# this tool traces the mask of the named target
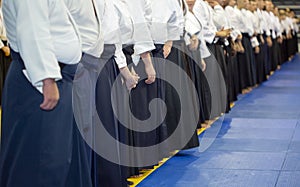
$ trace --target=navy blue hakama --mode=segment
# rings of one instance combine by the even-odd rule
[[[62,68],[61,72],[63,79],[57,82],[60,95],[60,99],[56,107],[50,111],[44,111],[39,107],[43,100],[43,95],[33,87],[23,74],[22,71],[25,67],[20,55],[12,51],[12,56],[13,60],[7,76],[3,94],[2,117],[2,130],[0,160],[0,186],[11,187],[27,186],[34,187],[87,187],[91,186],[90,174],[86,154],[84,142],[78,130],[73,116],[72,103],[72,83],[74,75],[76,71],[77,65],[66,65]]]

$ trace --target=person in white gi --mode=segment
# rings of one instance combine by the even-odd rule
[[[4,90],[2,112],[2,130],[0,160],[0,186],[12,187],[17,186],[25,186],[38,187],[42,186],[75,187],[88,187],[92,185],[86,156],[85,145],[74,122],[72,107],[72,87],[77,65],[81,58],[81,45],[79,32],[63,1],[59,0],[48,1],[44,0],[34,2],[27,0],[17,0],[13,1],[3,0],[3,14],[13,61],[7,76]]]
[[[220,114],[226,110],[226,96],[222,97],[220,94],[226,95],[226,87],[219,80],[225,80],[223,75],[224,65],[224,60],[219,60],[220,58],[224,59],[224,52],[220,46],[216,46],[216,44],[220,39],[227,38],[230,34],[230,29],[222,29],[218,31],[214,23],[213,18],[213,10],[210,5],[206,1],[200,0],[196,0],[193,8],[193,12],[197,19],[202,22],[203,34],[204,40],[209,49],[212,54],[211,56],[205,59],[207,65],[205,73],[206,76],[210,85],[211,91],[214,95],[210,96],[213,98],[212,101],[211,106],[216,106],[215,110],[210,112],[211,114],[208,120],[220,115]]]
[[[134,63],[137,64],[140,57],[144,63],[145,67],[145,71],[147,75],[147,80],[145,80],[145,84],[152,84],[154,81],[155,83],[156,73],[152,63],[150,52],[155,48],[151,34],[150,28],[148,23],[150,22],[151,18],[151,7],[150,3],[146,0],[126,0],[127,7],[133,22],[133,29],[134,31],[132,37],[125,45],[133,44],[134,51],[133,60]]]

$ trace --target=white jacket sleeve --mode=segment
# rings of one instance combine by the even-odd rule
[[[17,13],[16,27],[17,43],[19,52],[23,60],[30,79],[34,86],[41,86],[43,80],[47,78],[52,78],[57,80],[62,78],[59,66],[56,57],[54,53],[54,45],[53,45],[50,31],[49,8],[48,1],[37,1],[33,3],[31,0],[19,0],[15,2],[15,6]]]
[[[147,4],[140,0],[130,0],[129,2],[128,0],[129,11],[131,14],[133,19],[134,25],[134,31],[133,35],[134,43],[134,50],[136,54],[141,54],[148,51],[155,49],[151,35],[150,29],[146,18],[147,16],[149,20],[149,12],[146,11],[147,7]]]
[[[214,24],[212,19],[212,15],[210,11],[209,10],[209,5],[205,5],[207,4],[201,0],[196,0],[195,4],[193,8],[194,15],[195,15],[197,19],[201,21],[203,28],[203,34],[205,41],[209,43],[213,43],[214,39],[216,35],[217,30]]]
[[[119,69],[120,69],[127,66],[127,63],[126,58],[122,50],[122,44],[115,44],[116,49],[115,54],[115,59]]]

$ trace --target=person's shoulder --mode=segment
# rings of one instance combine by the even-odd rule
[[[232,10],[230,11],[234,10],[234,8],[230,6],[226,6],[225,9],[225,10],[229,10],[227,11]]]

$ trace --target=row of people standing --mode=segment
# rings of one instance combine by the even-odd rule
[[[161,136],[156,132],[171,134],[171,127],[152,130],[155,137],[148,135],[146,140],[143,135],[125,128],[117,119],[114,113],[111,91],[115,81],[118,86],[116,101],[117,109],[124,116],[132,120],[131,111],[136,112],[135,116],[144,117],[151,97],[171,98],[164,92],[165,86],[159,81],[155,81],[157,73],[165,73],[155,71],[152,60],[151,55],[164,59],[174,53],[173,58],[177,63],[177,57],[184,58],[180,50],[171,49],[173,41],[178,41],[179,46],[183,45],[181,38],[183,34],[183,11],[177,1],[170,10],[170,20],[163,20],[162,29],[169,29],[162,38],[155,40],[151,35],[158,31],[149,29],[149,18],[152,14],[151,9],[153,4],[148,1],[125,1],[121,0],[111,1],[76,1],[68,0],[40,1],[34,4],[26,1],[3,1],[3,10],[13,61],[10,67],[3,92],[0,173],[0,182],[2,186],[127,186],[126,178],[132,174],[136,174],[143,163],[131,165],[117,162],[103,153],[96,150],[94,146],[105,144],[103,152],[109,150],[117,160],[133,159],[138,160],[146,152],[123,152],[119,147],[124,143],[133,145],[146,144],[150,140],[158,141]],[[94,122],[100,119],[109,135],[113,136],[116,142],[109,142],[96,131],[98,127]],[[136,72],[146,74],[146,78],[138,83],[139,75],[129,71],[126,63],[138,63],[133,66]],[[132,90],[130,98],[126,98],[126,91],[121,81],[125,82],[127,88]],[[152,160],[152,165],[162,158],[157,152]],[[123,108],[122,102],[129,103],[131,108]],[[172,116],[163,121],[173,121],[173,112],[168,112]],[[194,127],[191,136],[196,134],[196,127]],[[180,145],[185,146],[186,142],[180,140]],[[117,79],[119,74],[122,74],[122,80]],[[168,107],[172,106],[172,102],[167,102]],[[173,146],[172,150],[182,148]],[[171,1],[163,6],[175,3]],[[175,25],[167,25],[169,21]],[[164,150],[165,154],[171,151]]]
[[[9,71],[3,92],[2,130],[0,160],[0,186],[119,186],[128,186],[127,177],[139,175],[139,171],[144,168],[151,168],[174,150],[193,148],[199,145],[196,129],[201,127],[201,123],[213,119],[230,110],[230,102],[235,101],[243,89],[251,87],[262,82],[285,59],[274,55],[281,50],[293,50],[288,56],[295,54],[295,46],[291,42],[290,34],[296,34],[295,27],[291,27],[292,22],[282,18],[282,25],[286,25],[286,45],[280,44],[281,32],[276,18],[273,14],[272,3],[258,0],[250,3],[247,0],[232,1],[172,0],[161,1],[157,0],[63,0],[40,1],[34,4],[27,0],[3,1],[4,18],[11,50],[13,62]],[[252,3],[259,3],[259,9],[253,9]],[[158,98],[164,102],[152,102]]]
[[[226,83],[227,93],[227,97],[226,112],[230,109],[229,104],[237,99],[237,95],[245,89],[249,90],[254,86],[261,83],[266,80],[268,75],[284,62],[298,51],[297,42],[297,38],[298,28],[297,24],[298,20],[294,19],[294,15],[290,13],[286,16],[284,10],[280,10],[284,15],[279,14],[278,8],[274,7],[272,1],[266,0],[235,0],[221,1],[209,0],[205,1],[197,0],[193,8],[194,15],[202,22],[203,26],[204,38],[213,55],[217,60],[221,68]]]

